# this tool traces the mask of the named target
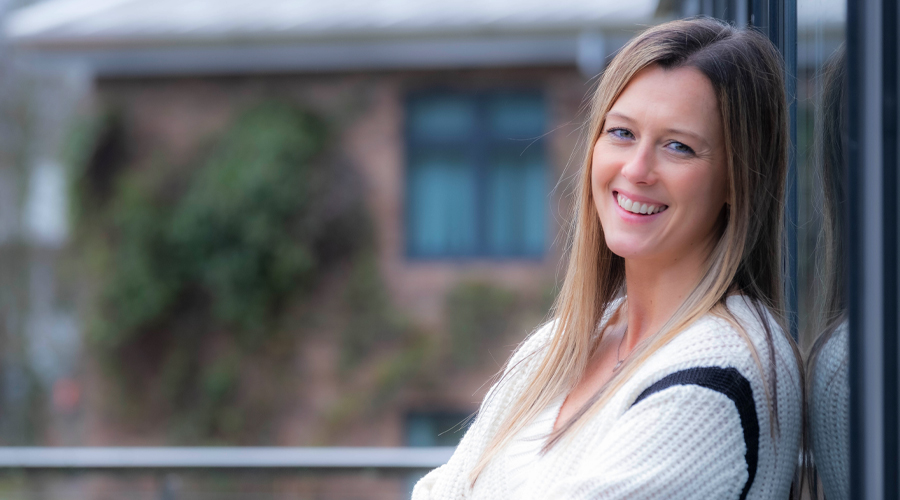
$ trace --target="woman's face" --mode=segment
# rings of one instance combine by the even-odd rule
[[[704,258],[718,236],[718,221],[727,199],[727,179],[723,129],[716,99],[711,83],[699,70],[688,67],[666,70],[654,65],[637,73],[611,108],[593,149],[591,171],[593,197],[607,243],[612,252],[626,259],[678,261],[694,254]]]

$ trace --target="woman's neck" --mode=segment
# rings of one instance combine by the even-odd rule
[[[630,352],[640,341],[657,332],[671,317],[697,284],[703,271],[705,258],[685,258],[674,262],[636,261],[626,259],[625,264],[627,303],[625,318],[628,326],[622,348],[623,352]]]

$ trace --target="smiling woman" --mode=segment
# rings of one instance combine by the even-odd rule
[[[413,499],[443,498],[764,499],[788,497],[800,448],[802,383],[796,347],[785,331],[781,293],[780,256],[787,141],[787,108],[781,66],[777,51],[763,35],[706,18],[667,23],[648,30],[624,47],[605,72],[593,99],[585,161],[578,189],[567,275],[550,321],[528,338],[513,356],[451,460],[422,479],[414,491]]]

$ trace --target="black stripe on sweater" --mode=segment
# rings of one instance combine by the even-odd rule
[[[651,395],[674,386],[687,385],[696,385],[722,393],[732,400],[737,409],[743,430],[746,447],[745,457],[748,469],[748,478],[739,499],[745,500],[752,484],[757,470],[759,446],[759,426],[752,389],[749,381],[734,368],[708,367],[699,367],[687,369],[670,374],[650,386],[641,393],[633,403],[632,407]]]

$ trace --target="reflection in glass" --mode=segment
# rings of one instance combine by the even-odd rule
[[[799,22],[798,51],[798,177],[800,196],[799,231],[800,340],[806,354],[809,467],[812,498],[849,499],[849,366],[848,331],[844,296],[842,215],[844,150],[842,136],[845,87],[844,2],[837,0],[801,0],[798,5]]]
[[[840,264],[843,253],[840,202],[842,195],[840,172],[843,164],[843,150],[841,138],[841,107],[844,90],[845,53],[842,47],[826,63],[823,73],[824,86],[821,110],[822,124],[820,128],[822,143],[821,175],[823,204],[822,250],[819,325],[819,332],[811,350],[808,363],[810,443],[826,499],[849,499],[849,427],[848,332],[843,293],[844,288]]]

